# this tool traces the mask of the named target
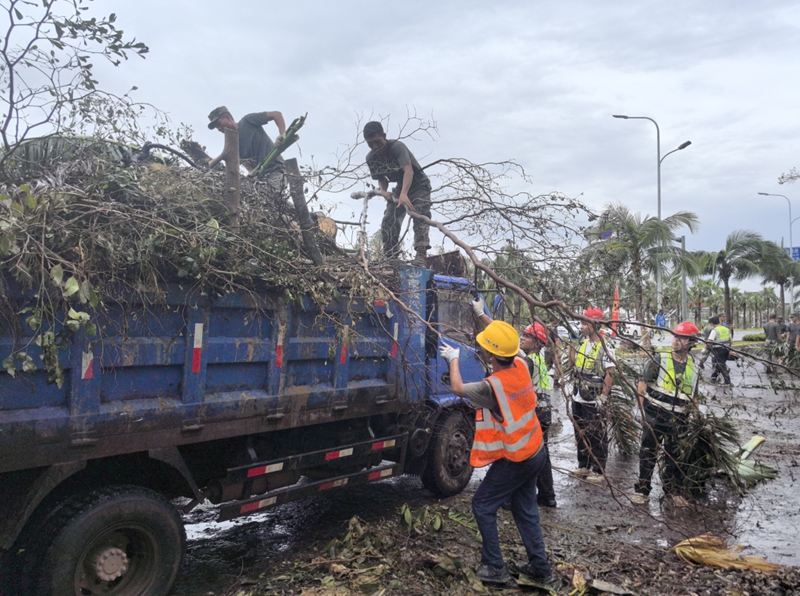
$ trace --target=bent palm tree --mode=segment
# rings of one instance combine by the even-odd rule
[[[762,257],[762,262],[761,267],[765,277],[761,284],[773,283],[777,285],[779,289],[781,314],[784,319],[786,318],[785,307],[785,299],[784,290],[791,283],[792,279],[798,279],[800,276],[800,264],[792,260],[789,256],[786,251],[773,242],[764,242]],[[792,310],[794,305],[789,305]]]
[[[746,230],[733,231],[727,238],[725,246],[722,250],[714,252],[698,251],[698,257],[706,260],[706,267],[704,273],[715,276],[723,283],[724,309],[726,318],[732,325],[731,306],[730,279],[743,280],[758,275],[761,271],[760,266],[764,241],[760,234]]]
[[[643,277],[646,272],[654,272],[659,264],[667,262],[675,263],[679,266],[689,266],[688,253],[672,245],[675,238],[674,232],[685,225],[692,233],[697,229],[698,223],[697,215],[691,212],[681,211],[660,220],[656,217],[648,216],[643,217],[639,212],[633,213],[626,207],[618,203],[607,204],[596,225],[588,232],[587,237],[591,243],[586,250],[610,255],[630,269],[634,288],[637,320],[644,321],[643,302]],[[603,235],[609,239],[603,240]]]

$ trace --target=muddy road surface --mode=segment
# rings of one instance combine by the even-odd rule
[[[676,587],[688,581],[698,594],[800,594],[788,583],[775,580],[772,588],[753,587],[737,592],[727,584],[746,581],[727,578],[710,568],[691,568],[667,550],[684,539],[710,532],[734,545],[745,546],[744,554],[764,555],[769,561],[793,567],[800,565],[800,383],[787,377],[766,377],[760,364],[732,368],[733,389],[702,383],[707,405],[720,413],[727,410],[736,419],[742,442],[757,434],[767,438],[755,457],[779,470],[778,478],[748,489],[744,496],[737,496],[724,477],[709,483],[706,496],[688,508],[676,508],[661,499],[662,491],[657,478],[647,506],[632,506],[629,499],[638,469],[638,457],[622,455],[612,450],[607,472],[608,485],[593,486],[567,476],[576,467],[573,431],[562,402],[556,401],[550,441],[558,504],[557,509],[540,509],[544,533],[551,560],[577,565],[589,574],[604,572],[619,583],[636,576],[641,566],[643,577],[669,569]],[[271,593],[264,580],[292,566],[299,567],[320,556],[323,546],[344,533],[348,521],[355,516],[374,526],[395,521],[401,505],[449,507],[469,512],[469,499],[481,480],[481,470],[476,470],[469,488],[462,494],[439,502],[413,477],[403,477],[308,499],[227,523],[216,523],[216,510],[201,506],[185,517],[189,550],[173,596],[197,596]],[[480,545],[469,532],[460,540],[465,565],[477,565]],[[520,549],[510,514],[500,512],[501,533],[507,529],[509,555]],[[645,579],[637,582],[629,581],[632,593],[692,593],[656,587]],[[403,589],[389,590],[385,594],[404,593]],[[703,581],[712,587],[701,589]]]

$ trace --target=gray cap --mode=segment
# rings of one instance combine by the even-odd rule
[[[225,114],[230,114],[229,110],[224,106],[220,106],[211,111],[208,116],[209,120],[208,128],[213,130],[217,125],[218,119]]]

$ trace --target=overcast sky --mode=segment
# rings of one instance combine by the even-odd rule
[[[209,110],[224,103],[236,117],[255,111],[280,110],[288,120],[309,112],[299,147],[286,152],[303,162],[331,163],[336,147],[353,141],[358,117],[390,116],[390,138],[410,108],[437,121],[439,137],[409,144],[420,161],[459,156],[476,162],[517,159],[533,178],[533,193],[563,192],[598,210],[611,201],[621,201],[634,211],[656,214],[656,129],[650,121],[612,119],[612,113],[651,117],[660,124],[662,156],[688,139],[693,145],[666,158],[662,166],[663,215],[686,209],[699,214],[700,232],[687,240],[687,249],[720,249],[729,231],[747,228],[788,246],[788,206],[782,197],[758,197],[757,191],[785,194],[793,200],[794,216],[800,216],[800,184],[777,185],[778,175],[800,165],[800,120],[798,116],[800,36],[800,3],[785,1],[626,2],[418,1],[391,2],[150,0],[125,1],[96,0],[94,10],[117,13],[119,27],[150,46],[150,56],[101,73],[103,86],[121,89],[138,85],[135,97],[167,111],[174,122],[193,125],[196,138],[215,156],[222,148],[222,135],[205,127]],[[379,221],[381,206],[376,204],[370,219]]]

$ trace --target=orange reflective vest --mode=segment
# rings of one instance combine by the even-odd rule
[[[513,367],[493,373],[487,380],[491,386],[503,416],[503,423],[495,420],[489,409],[481,408],[476,411],[476,430],[469,463],[474,467],[482,467],[502,458],[517,462],[524,461],[537,453],[543,444],[543,436],[539,421],[535,413],[536,403],[536,395],[527,366],[522,358],[516,358]]]

